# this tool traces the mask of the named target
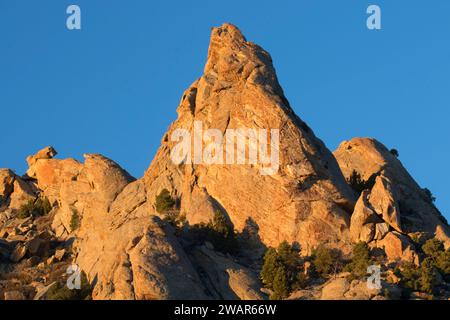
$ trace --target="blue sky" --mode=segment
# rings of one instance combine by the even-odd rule
[[[250,40],[259,44],[271,53],[282,86],[295,111],[333,151],[341,141],[357,136],[376,137],[389,148],[398,148],[403,163],[420,184],[431,189],[443,214],[450,219],[450,201],[447,190],[450,128],[448,124],[450,101],[450,0],[414,1],[351,0],[257,1],[128,1],[75,0],[69,1],[42,1],[0,0],[0,167],[10,167],[21,175],[26,169],[25,157],[48,145],[53,145],[61,157],[82,158],[82,153],[101,153],[115,160],[135,176],[141,176],[151,161],[169,124],[176,118],[176,108],[183,92],[203,71],[211,27],[227,22],[235,23]],[[382,31],[369,31],[366,27],[366,9],[370,3],[380,5],[382,12]],[[71,4],[80,5],[82,12],[82,31],[66,30],[66,7]]]

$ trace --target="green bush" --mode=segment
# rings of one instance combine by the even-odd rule
[[[421,291],[433,294],[437,289],[440,284],[438,281],[437,273],[439,272],[446,282],[450,280],[450,250],[445,250],[442,242],[437,239],[428,239],[422,246],[422,250],[425,256],[424,259],[419,267],[411,263],[404,263],[397,272],[401,277],[401,284],[406,288],[415,291]]]
[[[354,278],[359,278],[364,277],[367,273],[367,268],[371,263],[370,252],[366,242],[359,242],[353,246],[352,255],[352,259],[350,263],[345,266],[345,271],[351,272]]]
[[[281,299],[285,298],[293,291],[305,287],[307,283],[307,279],[303,272],[302,267],[300,262],[299,251],[285,241],[283,241],[279,246],[277,250],[273,248],[269,248],[266,252],[263,265],[260,273],[260,277],[265,287],[270,289],[274,292],[270,299]]]
[[[49,201],[46,197],[40,197],[38,198],[33,200],[29,200],[28,202],[21,206],[21,208],[20,208],[17,216],[22,219],[25,218],[32,216],[33,217],[44,216],[48,214],[52,209],[52,207]]]
[[[81,288],[72,290],[67,287],[66,283],[59,282],[52,286],[48,291],[46,295],[46,300],[90,300],[91,298],[92,288],[88,281],[85,273],[82,271],[80,275],[81,279]]]
[[[401,284],[403,287],[408,289],[412,291],[420,291],[432,294],[435,290],[437,284],[436,279],[436,271],[430,258],[426,258],[419,267],[411,263],[404,263],[400,270]]]
[[[423,190],[426,196],[426,201],[431,204],[432,204],[436,201],[436,197],[434,197],[432,193],[428,188],[424,188]]]
[[[348,183],[352,188],[358,195],[362,193],[362,191],[366,190],[367,189],[372,189],[375,183],[376,175],[377,174],[373,174],[367,181],[363,180],[360,174],[355,170],[353,170],[351,175],[350,176],[347,180]]]
[[[339,251],[335,249],[331,249],[323,245],[319,245],[318,247],[313,250],[311,258],[312,258],[312,263],[316,272],[322,277],[325,278],[332,274],[335,274],[341,270],[342,266],[341,255]]]
[[[72,232],[76,230],[80,227],[80,217],[78,212],[77,209],[73,208],[72,211],[71,219],[70,223],[70,227]]]
[[[399,157],[399,153],[397,149],[391,149],[390,152],[391,154],[398,158]]]
[[[169,211],[171,212],[166,212],[166,214],[163,220],[171,225],[176,228],[177,232],[181,232],[180,231],[185,224],[186,222],[186,216],[185,214],[181,214],[177,211]]]
[[[436,272],[433,260],[429,257],[428,257],[423,260],[419,269],[419,277],[420,289],[425,292],[432,294],[435,290],[436,285],[438,285],[437,281]]]
[[[441,253],[445,251],[443,242],[435,238],[426,241],[422,246],[422,250],[426,256],[428,256],[436,260]]]
[[[224,253],[237,254],[239,250],[239,247],[236,235],[233,227],[227,219],[225,215],[222,211],[217,210],[214,214],[213,218],[208,224],[202,223],[191,226],[190,233],[196,240],[201,242],[208,241],[212,243],[215,249]]]
[[[431,259],[434,267],[439,271],[446,281],[450,281],[450,248],[445,250],[443,242],[435,238],[434,239],[430,239],[426,241],[422,247],[422,250],[427,257]]]
[[[174,207],[176,203],[175,201],[170,194],[170,193],[167,189],[163,189],[160,194],[156,196],[155,203],[155,207],[157,212],[160,213],[164,213]]]
[[[445,280],[445,281],[450,282],[450,248],[443,252],[437,257],[435,264],[436,267],[443,276]]]
[[[223,236],[223,237],[227,238],[234,235],[234,230],[232,226],[228,221],[224,213],[218,210],[217,210],[214,215],[212,222],[210,222],[210,228],[212,229]]]
[[[405,288],[415,291],[420,290],[420,274],[419,274],[417,266],[416,266],[412,263],[407,262],[409,263],[403,263],[400,268],[397,268],[395,272],[398,276],[400,276],[401,281],[400,284]]]

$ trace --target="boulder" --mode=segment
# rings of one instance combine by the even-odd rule
[[[349,290],[344,294],[344,298],[352,300],[369,300],[380,294],[381,290],[381,289],[372,288],[368,288],[367,281],[363,280],[353,280],[350,284]]]
[[[419,266],[419,258],[414,248],[414,246],[406,236],[399,233],[395,231],[386,234],[386,235],[382,240],[376,241],[376,247],[383,248],[389,261],[399,261],[401,260],[413,263]]]
[[[364,241],[365,242],[369,242],[373,240],[375,236],[376,230],[376,225],[383,222],[378,216],[369,203],[368,198],[370,191],[368,190],[364,190],[361,195],[356,204],[351,218],[350,227],[350,236],[354,242]]]
[[[9,208],[18,211],[25,204],[29,202],[36,199],[36,192],[34,189],[34,187],[23,180],[19,177],[17,175],[13,185],[14,189],[13,193],[10,195],[10,199]]]
[[[50,249],[50,244],[49,239],[45,237],[46,233],[45,232],[37,235],[32,238],[25,243],[25,246],[30,254],[42,257],[47,255]]]
[[[389,225],[386,223],[376,223],[375,226],[375,232],[374,239],[376,240],[380,240],[384,238],[385,236],[389,231]]]
[[[64,257],[66,253],[66,250],[64,249],[57,249],[54,256],[56,260],[60,261],[63,260]]]
[[[41,285],[36,287],[36,293],[33,299],[34,300],[40,300],[44,299],[47,293],[51,288],[52,287],[57,283],[55,282],[53,282],[47,286]]]
[[[47,265],[49,265],[53,264],[55,260],[55,256],[53,255],[46,260]]]
[[[350,281],[348,278],[341,275],[336,276],[338,277],[328,280],[323,286],[320,298],[322,300],[376,300],[383,299],[381,300],[392,299],[400,299],[401,293],[401,289],[394,285],[387,283],[383,280],[381,280],[381,288],[368,288],[367,280],[361,279],[357,279]],[[386,298],[385,295],[389,295]]]
[[[27,161],[29,168],[27,172],[27,176],[31,178],[35,178],[36,177],[34,169],[34,166],[37,161],[43,159],[51,159],[57,154],[56,150],[53,147],[49,146],[42,149],[35,154],[27,157],[26,161]]]
[[[350,285],[349,281],[345,278],[337,278],[329,281],[324,285],[320,299],[323,300],[343,300],[344,298],[344,294],[350,289]]]
[[[355,170],[366,181],[377,175],[376,181],[370,196],[370,202],[377,213],[382,215],[386,223],[395,230],[406,234],[418,232],[426,232],[429,237],[436,237],[444,242],[446,247],[450,247],[450,229],[446,220],[435,206],[427,193],[421,188],[404,167],[399,159],[395,156],[380,142],[371,138],[355,138],[349,141],[342,142],[334,153],[333,153],[345,178],[348,180]]]
[[[189,255],[196,269],[202,270],[203,277],[203,281],[215,299],[225,299],[233,300],[237,299],[246,300],[261,300],[265,298],[261,293],[262,285],[258,278],[258,275],[247,268],[235,262],[228,257],[209,248],[205,245],[191,251]]]
[[[13,262],[18,262],[22,259],[23,259],[27,252],[27,247],[24,245],[20,243],[16,245],[10,256],[10,260]]]
[[[402,232],[400,217],[400,211],[399,206],[397,202],[398,196],[396,196],[393,188],[390,182],[387,178],[381,176],[377,176],[373,187],[370,192],[369,202],[374,210],[380,215],[387,224],[397,231]]]
[[[6,200],[10,195],[13,191],[13,185],[15,178],[15,174],[9,169],[0,169],[0,208],[2,203],[6,201]]]
[[[113,221],[120,218],[111,216],[108,220],[110,226],[96,229],[87,228],[86,233],[80,231],[82,235],[74,244],[78,251],[76,262],[82,270],[86,270],[88,278],[97,282],[93,292],[93,299],[141,299],[145,300],[164,299],[203,299],[207,298],[203,290],[203,286],[194,268],[170,228],[166,228],[163,222],[158,217],[140,216],[138,212],[133,212],[123,224],[111,227]]]
[[[11,210],[17,211],[25,204],[29,201],[35,199],[36,195],[33,187],[18,176],[12,171],[8,169],[0,169],[0,212],[5,210],[8,208]]]
[[[319,290],[309,290],[305,289],[303,290],[297,290],[291,293],[291,295],[286,299],[289,300],[316,300],[320,299],[321,293]]]

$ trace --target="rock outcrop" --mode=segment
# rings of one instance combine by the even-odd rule
[[[379,248],[383,248],[386,254],[387,258],[391,261],[397,261],[401,260],[410,262],[419,265],[419,257],[411,240],[406,236],[396,231],[388,232],[381,240],[375,240],[374,246]]]
[[[367,210],[372,210],[393,230],[406,235],[418,232],[427,233],[429,237],[435,236],[444,242],[447,248],[450,244],[450,229],[446,220],[435,206],[426,191],[420,187],[403,166],[397,157],[378,141],[370,138],[355,138],[351,140],[343,142],[334,153],[344,176],[349,179],[354,172],[360,175],[363,180],[367,181],[376,177],[374,186],[368,191],[363,193],[360,198],[368,198]],[[359,210],[358,205],[354,214]]]
[[[225,24],[213,29],[204,73],[184,92],[177,110],[178,117],[165,134],[155,157],[142,178],[135,179],[113,161],[99,154],[85,154],[83,162],[72,159],[56,159],[56,149],[49,146],[26,158],[29,167],[23,178],[8,169],[0,169],[0,274],[7,269],[21,275],[32,274],[24,281],[13,282],[0,278],[0,295],[7,299],[44,299],[57,288],[66,267],[74,262],[86,273],[94,299],[266,299],[271,292],[263,289],[258,275],[261,265],[261,252],[286,240],[307,255],[319,245],[340,249],[346,257],[354,243],[361,241],[369,243],[370,248],[385,252],[389,263],[404,260],[419,264],[421,255],[411,237],[417,233],[440,239],[450,246],[449,226],[434,204],[429,194],[417,184],[394,155],[376,140],[359,138],[343,142],[333,155],[313,132],[293,111],[280,86],[269,54],[259,46],[247,40],[234,25]],[[314,288],[304,288],[292,294],[290,299],[383,299],[381,289],[369,290],[362,280],[349,280],[348,275],[335,275],[334,279],[313,283]],[[218,210],[238,234],[231,239],[241,244],[240,255],[222,253],[202,237],[213,231],[208,223],[216,216]],[[166,188],[176,201],[171,210],[188,221],[181,227],[165,213],[156,212],[155,198]],[[358,196],[347,182],[354,173],[371,182]],[[304,261],[304,276],[311,277],[311,261]],[[32,210],[38,204],[49,207],[44,212]],[[189,148],[181,150],[179,145],[185,138]],[[398,288],[384,283],[384,287],[395,292]],[[17,282],[27,290],[18,291]],[[234,154],[244,150],[245,157]],[[41,281],[28,281],[33,276]]]
[[[226,214],[238,232],[243,230],[249,218],[258,226],[260,240],[267,245],[276,245],[283,240],[299,242],[306,253],[321,242],[347,249],[349,244],[348,229],[354,195],[346,183],[332,154],[305,123],[294,114],[278,83],[270,56],[260,47],[246,40],[236,27],[226,24],[213,30],[204,75],[185,92],[178,109],[178,118],[163,138],[162,145],[144,177],[137,181],[112,161],[100,155],[85,155],[85,163],[72,159],[55,159],[55,148],[48,147],[27,158],[29,166],[26,177],[55,207],[52,227],[58,237],[65,239],[75,236],[76,261],[95,285],[93,297],[101,299],[143,299],[206,298],[205,288],[177,240],[158,218],[154,207],[155,197],[165,187],[180,200],[180,212],[185,213],[189,224],[209,221],[217,209]],[[170,155],[176,143],[171,139],[174,130],[181,128],[191,131],[199,121],[205,129],[217,129],[223,134],[229,129],[278,129],[280,137],[279,148],[267,147],[280,156],[272,175],[262,174],[266,164],[221,165],[191,164],[175,164]],[[255,280],[248,272],[229,263],[230,267],[221,271],[209,268],[211,275],[215,272],[229,274],[218,287],[221,294],[243,298],[260,298]],[[250,149],[255,147],[250,140],[245,142]],[[248,283],[247,288],[241,284]]]
[[[197,269],[202,270],[202,282],[212,298],[217,299],[234,300],[238,299],[245,300],[263,300],[264,296],[261,292],[262,285],[256,273],[241,265],[235,262],[231,259],[205,246],[201,246],[196,248],[190,252],[191,259]]]
[[[36,191],[33,186],[27,183],[20,177],[15,174],[15,173],[8,169],[0,169],[0,212],[7,208],[13,211],[16,211],[20,209],[20,207],[29,201],[36,198]]]
[[[238,231],[242,231],[249,217],[259,226],[259,234],[264,244],[274,246],[283,240],[300,243],[304,251],[308,252],[320,243],[327,243],[332,246],[344,246],[348,236],[350,214],[354,204],[354,195],[345,182],[333,155],[302,120],[294,114],[278,82],[270,55],[258,45],[247,41],[237,28],[229,24],[213,29],[204,74],[185,91],[178,108],[178,118],[170,127],[164,138],[155,158],[146,173],[144,179],[150,202],[164,187],[180,199],[180,208],[191,224],[209,221],[216,210],[220,210],[227,215]],[[203,162],[196,164],[175,164],[170,156],[177,143],[171,139],[178,129],[185,129],[194,134],[196,124],[201,123],[202,130],[215,129],[225,137],[227,130],[243,128],[254,129],[279,129],[279,168],[271,175],[262,175],[265,166],[260,164],[224,165],[219,164],[207,165]],[[249,150],[258,148],[249,139],[246,144]]]
[[[105,235],[110,241],[103,241],[98,248],[100,255],[93,252],[94,246],[92,241],[78,244],[82,251],[78,255],[77,262],[88,270],[97,282],[93,295],[97,299],[140,299],[149,300],[172,299],[206,299],[200,279],[180,245],[171,232],[165,229],[158,218],[145,216],[140,218],[134,217],[131,223],[127,223]]]
[[[350,228],[350,234],[353,241],[356,242],[360,241],[369,242],[375,239],[384,237],[383,230],[389,228],[371,207],[368,197],[370,192],[368,190],[364,190],[361,195],[357,202],[353,213],[351,217]]]
[[[76,263],[86,272],[89,279],[96,284],[92,297],[99,299],[205,299],[200,281],[185,254],[172,234],[166,231],[156,217],[150,217],[150,211],[145,207],[146,199],[145,187],[140,180],[136,180],[114,162],[100,155],[84,155],[85,160],[84,164],[72,159],[61,160],[52,158],[52,154],[45,153],[46,148],[33,157],[29,157],[31,165],[28,171],[28,176],[33,179],[44,196],[57,203],[52,227],[60,238],[77,237],[74,246],[76,250]]]

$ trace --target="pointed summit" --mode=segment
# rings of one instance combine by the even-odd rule
[[[299,242],[305,251],[309,251],[320,243],[328,243],[333,246],[344,246],[349,224],[349,216],[354,204],[354,195],[346,183],[332,154],[307,125],[293,112],[280,86],[269,54],[259,46],[246,40],[238,28],[230,24],[213,29],[204,74],[184,92],[178,110],[178,117],[165,135],[156,156],[145,175],[147,198],[153,201],[162,189],[168,189],[180,202],[180,211],[185,214],[190,225],[210,221],[218,210],[226,215],[239,233],[245,229],[249,221],[253,221],[259,230],[259,236],[265,245],[275,246],[283,240]],[[231,129],[279,131],[279,148],[273,149],[279,156],[279,166],[275,174],[266,176],[260,174],[262,164],[217,164],[209,165],[204,162],[193,164],[175,165],[171,158],[171,152],[178,145],[173,133],[183,129],[193,133],[195,123],[201,123],[203,130],[211,129],[222,134],[227,142],[226,133]],[[257,149],[258,144],[246,139],[246,150]]]
[[[243,51],[247,46],[247,41],[239,29],[233,25],[229,24],[223,24],[221,27],[213,28],[212,29],[208,52],[208,56],[204,71],[205,75],[211,72],[220,73],[220,67],[224,65],[229,65],[232,60],[238,62],[240,57],[242,59],[244,55],[239,53]]]
[[[202,78],[216,90],[220,90],[225,87],[229,88],[234,87],[243,91],[243,85],[261,85],[268,91],[279,96],[285,100],[283,92],[278,82],[271,58],[269,54],[259,46],[251,42],[248,42],[239,29],[233,25],[227,23],[219,27],[212,29],[207,61],[204,70],[204,74]]]
[[[234,25],[229,23],[225,23],[219,27],[213,27],[211,35],[211,41],[210,39],[211,44],[220,44],[223,46],[227,45],[240,44],[246,43],[247,41],[245,37],[239,29]]]

